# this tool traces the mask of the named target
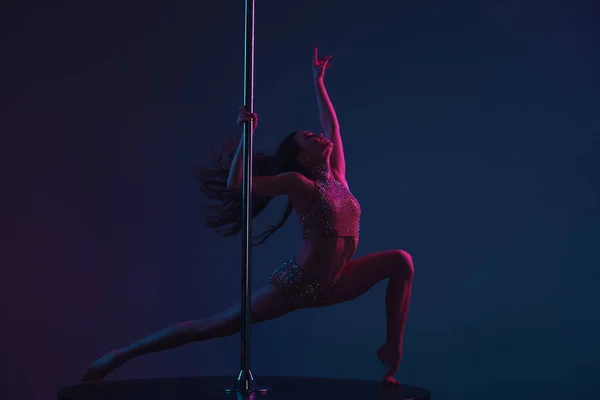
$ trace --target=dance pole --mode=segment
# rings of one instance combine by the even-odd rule
[[[240,331],[241,335],[241,369],[238,376],[236,388],[225,388],[227,392],[236,391],[246,393],[267,391],[266,388],[259,387],[254,384],[254,378],[250,369],[250,339],[251,317],[251,263],[252,231],[251,227],[252,215],[252,185],[253,145],[252,138],[253,124],[251,120],[243,124],[243,166],[242,189],[242,229],[243,233],[242,242],[242,270]],[[254,18],[255,4],[254,0],[245,0],[245,49],[244,72],[244,104],[248,112],[253,112],[254,64]]]

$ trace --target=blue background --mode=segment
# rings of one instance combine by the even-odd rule
[[[595,290],[600,277],[597,251],[600,235],[599,11],[593,1],[377,1],[363,2],[259,0],[256,9],[256,111],[261,116],[254,146],[270,152],[290,130],[320,130],[311,78],[312,45],[334,56],[325,80],[340,121],[348,165],[347,178],[363,209],[358,256],[399,247],[412,253],[416,271],[400,380],[432,389],[436,399],[567,399],[593,395],[600,370],[600,327]],[[196,163],[209,162],[210,146],[236,134],[237,107],[243,101],[243,1],[90,3],[6,4],[1,19],[2,87],[0,115],[2,142],[3,278],[0,283],[2,398],[51,399],[58,388],[77,383],[86,366],[109,349],[119,347],[175,322],[207,316],[235,302],[240,294],[241,237],[222,238],[203,227],[201,210],[194,205],[203,200],[190,170]],[[253,327],[252,369],[256,376],[281,375],[379,379],[383,371],[374,354],[385,338],[384,282],[356,301],[325,309],[302,311]],[[239,335],[135,359],[111,375],[110,379],[204,375],[237,375],[239,368]],[[254,250],[253,285],[262,285],[273,269],[300,249],[298,225],[294,216],[279,233]],[[278,199],[255,221],[255,232],[282,215],[286,200]]]

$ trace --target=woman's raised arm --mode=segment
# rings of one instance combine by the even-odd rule
[[[345,180],[346,167],[343,147],[338,120],[334,109],[325,87],[324,80],[325,69],[331,66],[330,61],[332,57],[328,56],[320,59],[318,57],[318,49],[314,47],[313,70],[314,83],[321,125],[324,132],[333,143],[334,145],[331,156],[331,170],[336,172]]]

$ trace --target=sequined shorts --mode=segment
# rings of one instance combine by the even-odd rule
[[[320,280],[314,279],[307,277],[305,273],[296,263],[293,258],[283,264],[272,273],[269,282],[273,284],[288,295],[291,300],[296,303],[301,300],[315,301],[323,305],[326,295],[329,294],[334,284],[328,284]]]

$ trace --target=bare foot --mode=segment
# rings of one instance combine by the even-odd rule
[[[112,371],[126,362],[123,356],[119,352],[118,350],[113,350],[91,364],[83,375],[81,381],[86,384],[96,384]]]
[[[401,384],[397,379],[392,376],[384,376],[382,379],[382,383],[383,385],[392,386],[400,386]]]
[[[391,347],[385,344],[377,350],[377,355],[379,359],[384,366],[385,371],[382,380],[382,384],[387,385],[392,385],[396,386],[400,385],[400,382],[394,378],[394,374],[396,373],[400,363],[400,358],[401,354],[400,351],[392,349]]]

